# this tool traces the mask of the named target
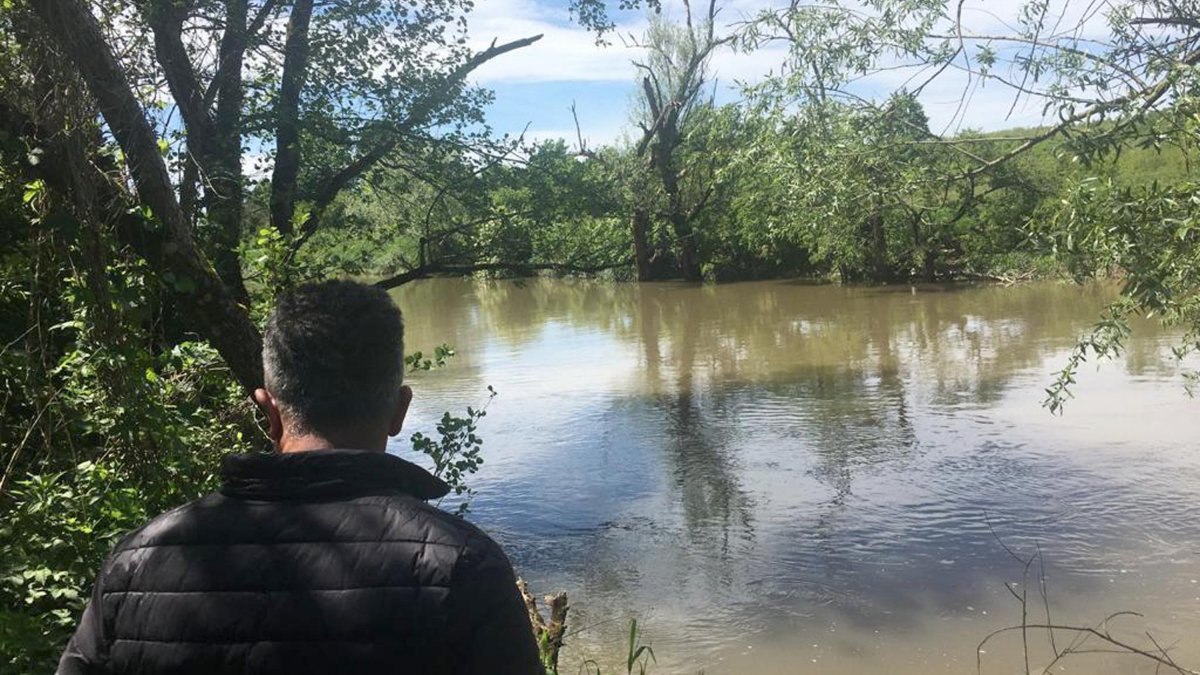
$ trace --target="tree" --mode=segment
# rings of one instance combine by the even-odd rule
[[[629,201],[630,227],[638,279],[644,281],[678,277],[698,282],[702,277],[696,222],[715,191],[715,168],[709,160],[685,167],[681,160],[690,135],[696,131],[696,111],[713,104],[702,97],[708,82],[708,64],[714,51],[732,38],[716,36],[716,18],[719,11],[715,0],[710,0],[702,16],[694,16],[690,1],[684,0],[685,22],[678,26],[654,17],[644,37],[629,41],[626,46],[646,51],[646,58],[632,60],[639,73],[638,100],[632,116],[641,132],[631,151],[631,157],[608,162],[614,181],[621,183]],[[583,24],[602,35],[612,28],[603,3],[580,2],[571,5]],[[606,161],[588,149],[579,132],[579,153],[597,161]],[[622,8],[638,7],[636,3],[622,3]],[[667,227],[655,227],[658,219]]]
[[[245,388],[253,388],[261,380],[257,333],[246,312],[248,296],[238,252],[246,232],[242,169],[253,149],[275,146],[270,184],[270,220],[293,254],[322,226],[324,213],[342,191],[397,153],[466,139],[468,126],[478,122],[486,93],[466,86],[466,76],[484,62],[537,41],[535,36],[473,52],[466,46],[465,17],[469,3],[455,0],[432,1],[415,8],[410,2],[282,3],[145,1],[134,6],[77,0],[38,0],[15,4],[11,34],[21,48],[12,56],[18,71],[5,80],[4,123],[10,135],[75,163],[41,163],[26,170],[55,190],[71,190],[70,175],[57,175],[55,167],[71,166],[110,204],[124,204],[121,231],[160,275],[187,280],[175,286],[178,304],[192,320],[192,329],[213,342]],[[46,118],[44,100],[24,90],[39,66],[28,59],[43,37],[58,46],[53,56],[68,87],[90,93],[104,127],[66,139],[58,132],[63,120]],[[105,132],[122,150],[124,163],[110,161],[105,171],[127,173],[135,192],[95,171],[87,159],[106,152]],[[175,181],[162,151],[174,138],[180,147],[170,154],[179,172]]]
[[[791,106],[774,108],[741,159],[782,184],[774,186],[771,198],[780,202],[778,218],[813,257],[844,281],[878,283],[916,279],[929,281],[970,271],[973,263],[961,249],[978,234],[963,227],[974,220],[989,196],[1023,182],[1023,173],[1011,170],[1007,176],[963,177],[967,159],[932,134],[920,103],[910,93],[897,92],[881,105],[863,101],[846,102],[831,98],[804,101]],[[1014,214],[1004,224],[1021,223],[1020,215]],[[972,251],[977,258],[993,251]]]
[[[535,41],[534,37],[473,52],[465,45],[466,2],[293,2],[230,0],[111,2],[75,0],[7,0],[0,12],[0,348],[0,472],[0,662],[5,672],[43,672],[52,665],[85,600],[92,575],[115,538],[159,512],[211,490],[219,455],[265,444],[245,392],[262,384],[261,341],[256,325],[278,287],[331,269],[301,270],[295,261],[311,237],[339,226],[323,217],[339,196],[356,190],[403,154],[438,159],[484,137],[477,123],[487,93],[467,86],[464,79],[479,64]],[[462,418],[446,415],[437,441],[413,439],[440,470],[455,459],[456,482],[478,465],[477,409]],[[270,180],[255,179],[254,157],[273,165]]]
[[[663,217],[670,227],[677,258],[678,273],[686,281],[700,281],[701,270],[695,222],[711,196],[714,186],[710,184],[688,198],[681,182],[690,169],[703,169],[703,164],[686,169],[680,164],[679,151],[694,127],[696,108],[706,104],[700,99],[707,82],[707,67],[713,52],[730,39],[715,35],[717,11],[716,0],[709,0],[706,11],[702,16],[694,18],[690,2],[684,0],[685,22],[683,26],[673,26],[661,21],[653,21],[642,46],[648,51],[647,59],[633,62],[642,74],[640,106],[635,114],[642,136],[635,148],[635,155],[646,158],[648,169],[656,176],[665,201]],[[633,221],[635,243],[646,237],[641,231],[647,218],[635,214]],[[643,256],[639,256],[639,278],[643,277]]]
[[[415,158],[416,171],[407,160],[377,173],[356,190],[344,194],[335,204],[341,228],[317,234],[297,259],[301,267],[322,267],[331,264],[358,274],[379,277],[378,286],[390,287],[429,276],[484,274],[523,276],[545,271],[567,274],[588,274],[629,266],[628,235],[619,224],[619,206],[604,170],[598,163],[578,161],[562,141],[551,141],[524,147],[519,141],[485,156],[476,149],[444,153],[440,159]]]
[[[908,66],[915,70],[911,91],[917,94],[946,73],[962,73],[967,83],[963,96],[982,84],[1009,88],[1015,101],[1038,101],[1056,122],[992,145],[988,155],[971,151],[977,139],[966,135],[937,141],[971,159],[957,174],[962,180],[993,175],[1047,142],[1054,142],[1060,155],[1087,170],[1073,174],[1057,210],[1043,215],[1035,233],[1052,242],[1079,277],[1118,271],[1125,277],[1124,297],[1081,345],[1048,397],[1050,408],[1060,409],[1077,364],[1090,353],[1119,353],[1130,313],[1152,313],[1187,329],[1179,354],[1195,350],[1200,327],[1200,290],[1191,274],[1198,251],[1189,207],[1199,190],[1190,176],[1170,186],[1121,184],[1110,180],[1110,172],[1123,154],[1149,150],[1195,157],[1200,134],[1197,118],[1200,86],[1200,7],[1193,2],[1125,0],[1094,9],[1072,0],[1027,2],[1001,24],[1012,30],[980,33],[965,22],[959,5],[938,0],[874,0],[863,7],[839,4],[799,5],[763,12],[740,34],[747,49],[778,41],[790,46],[783,74],[764,85],[764,91],[795,95],[798,89],[815,96],[843,96],[850,77]]]

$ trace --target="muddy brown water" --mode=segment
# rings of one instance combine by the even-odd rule
[[[576,282],[430,280],[398,288],[410,351],[448,342],[459,351],[448,367],[411,378],[418,395],[407,432],[432,429],[442,411],[482,402],[488,384],[500,391],[482,425],[486,462],[476,479],[472,519],[494,534],[535,589],[569,591],[574,629],[561,670],[573,674],[588,658],[617,673],[631,618],[637,618],[657,657],[657,673],[971,673],[1016,673],[1024,672],[1020,633],[1007,634],[975,651],[988,632],[1020,622],[1021,611],[1005,584],[1021,592],[1024,573],[996,539],[1020,554],[1044,553],[1028,585],[1030,619],[1042,620],[1048,603],[1054,623],[1085,625],[1118,611],[1140,612],[1111,622],[1114,635],[1144,644],[1147,630],[1182,663],[1200,670],[1199,402],[1188,398],[1170,348],[1173,335],[1141,322],[1122,360],[1084,367],[1065,417],[1052,417],[1041,406],[1044,390],[1076,341],[1115,295],[1113,287],[1049,283],[1010,287],[846,289],[787,281],[705,286]],[[1081,654],[1055,664],[1052,673],[1154,673],[1153,664],[1106,654]],[[1030,668],[1040,673],[1048,662],[1049,634],[1030,632]],[[1060,650],[1073,637],[1060,631],[1053,636]]]

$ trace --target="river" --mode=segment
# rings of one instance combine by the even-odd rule
[[[784,281],[701,286],[540,280],[489,282],[447,279],[417,282],[394,291],[405,315],[409,351],[448,342],[459,352],[445,368],[411,377],[416,396],[408,430],[430,430],[441,413],[484,401],[488,384],[499,391],[481,425],[486,461],[476,480],[471,518],[502,542],[518,570],[538,592],[569,591],[574,629],[560,670],[573,674],[588,657],[617,673],[631,618],[637,618],[657,656],[656,673],[967,673],[976,671],[976,646],[991,630],[1021,622],[1021,608],[1004,584],[1028,593],[1030,621],[1044,621],[1047,604],[1056,624],[1093,624],[1114,611],[1140,612],[1111,622],[1115,635],[1145,643],[1148,630],[1180,660],[1200,670],[1200,520],[1194,512],[1200,485],[1200,417],[1169,350],[1173,336],[1141,321],[1123,359],[1084,367],[1064,417],[1053,417],[1040,405],[1053,374],[1114,293],[1112,287],[1044,283],[1012,287],[848,288]],[[1104,654],[1082,654],[1055,665],[1054,673],[1155,672],[1152,664]],[[1023,673],[1019,631],[999,637],[980,654],[984,673]],[[1031,668],[1043,672],[1049,635],[1031,632]],[[999,541],[1020,555],[1044,554],[1028,577]],[[392,449],[411,458],[406,439]],[[1072,638],[1058,631],[1059,649]]]

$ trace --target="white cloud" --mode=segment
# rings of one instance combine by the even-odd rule
[[[640,57],[640,50],[623,46],[615,35],[609,47],[596,46],[594,35],[574,24],[563,5],[550,5],[544,0],[489,0],[481,2],[471,18],[471,36],[480,49],[496,38],[501,42],[535,34],[545,34],[540,42],[484,65],[474,74],[474,82],[493,87],[522,83],[625,83],[632,94],[637,73],[630,60]],[[1041,100],[1025,96],[1013,103],[1017,91],[997,81],[981,82],[951,68],[925,87],[920,95],[934,131],[951,133],[962,128],[997,129],[1040,124],[1049,120],[1043,113]],[[787,54],[782,44],[746,54],[723,48],[712,56],[712,77],[719,82],[722,100],[736,97],[736,83],[760,83],[771,72],[778,72]],[[1094,5],[1063,0],[1050,0],[1042,39],[1054,37],[1108,40],[1107,18]],[[970,35],[1016,35],[1024,0],[967,0],[962,6],[963,31]],[[854,84],[853,89],[866,97],[879,98],[901,86],[915,86],[922,78],[911,79],[911,69],[879,72]],[[747,19],[769,7],[785,4],[782,0],[725,0],[717,22],[726,26]],[[618,139],[625,120],[614,109],[626,109],[629,97],[614,97],[605,128],[591,132],[593,143]],[[640,36],[648,25],[645,16],[625,17],[615,34]],[[564,121],[556,118],[537,122],[544,127],[535,134],[573,138],[573,129],[560,128]],[[665,1],[664,15],[669,21],[682,19],[681,0]],[[992,46],[1009,58],[1027,47],[1017,43],[995,42]],[[972,60],[983,41],[967,41]],[[1017,82],[1022,78],[1018,72],[1005,72]],[[955,32],[948,19],[943,32]],[[957,5],[950,3],[946,8],[952,15]],[[549,106],[557,105],[558,100],[547,100]],[[995,71],[999,74],[1003,64],[997,64]]]
[[[500,43],[541,33],[544,37],[533,45],[498,58],[480,67],[473,75],[473,82],[489,86],[505,83],[558,82],[634,82],[637,72],[631,61],[645,53],[641,49],[624,46],[622,38],[641,37],[648,24],[645,18],[619,23],[607,46],[596,45],[595,35],[573,23],[566,9],[549,7],[534,0],[489,0],[480,4],[470,17],[470,30],[475,48],[482,49],[495,39]],[[783,51],[777,49],[763,50],[750,54],[738,54],[723,48],[713,56],[713,72],[723,82],[758,81],[781,62]],[[740,0],[726,5],[718,20],[719,25],[740,20],[771,4],[760,1]],[[663,14],[668,18],[682,16],[682,10],[667,2]]]

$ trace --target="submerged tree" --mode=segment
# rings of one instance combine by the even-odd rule
[[[604,165],[626,200],[638,281],[680,278],[694,282],[702,279],[702,263],[697,225],[704,210],[710,205],[718,182],[716,163],[729,156],[725,148],[704,158],[689,152],[694,137],[703,136],[703,114],[715,107],[705,92],[710,83],[709,62],[714,52],[732,38],[717,35],[718,6],[714,0],[708,2],[703,14],[695,15],[690,2],[684,0],[684,22],[678,25],[654,16],[642,38],[631,38],[625,46],[644,51],[646,56],[631,61],[638,71],[637,98],[632,117],[640,132],[626,153],[604,155],[588,148],[579,129],[579,154]],[[602,35],[612,28],[604,4],[583,2],[572,5],[582,23]],[[640,3],[629,3],[629,9]]]
[[[641,76],[639,104],[635,112],[636,122],[642,134],[634,149],[635,156],[645,161],[646,167],[655,177],[663,198],[662,216],[669,228],[678,273],[685,281],[701,280],[701,263],[695,223],[713,194],[715,177],[712,164],[697,161],[685,167],[680,156],[699,121],[698,109],[713,105],[702,97],[709,80],[708,65],[714,51],[731,38],[716,36],[717,6],[715,0],[710,0],[703,15],[694,18],[690,3],[684,0],[685,20],[683,25],[674,25],[658,20],[652,22],[643,42],[635,44],[647,51],[647,58],[633,61]],[[662,277],[654,271],[654,257],[664,254],[660,246],[654,250],[649,227],[652,215],[644,203],[635,205],[631,221],[639,279]]]

